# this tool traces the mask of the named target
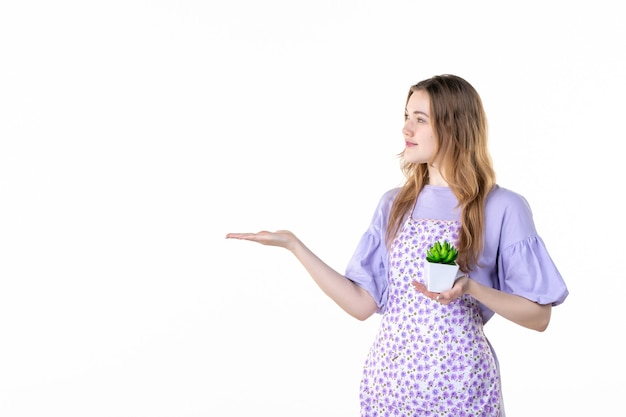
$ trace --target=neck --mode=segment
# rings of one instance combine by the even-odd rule
[[[428,184],[430,185],[437,186],[441,186],[448,187],[448,184],[444,179],[439,170],[435,167],[429,167],[429,179]]]

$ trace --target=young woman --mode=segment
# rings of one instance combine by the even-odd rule
[[[315,255],[290,231],[247,233],[229,233],[226,237],[286,248],[294,254],[322,290],[347,312],[362,321],[376,313],[382,314],[380,328],[365,361],[360,393],[361,416],[504,416],[498,362],[495,354],[483,331],[484,325],[495,313],[530,330],[544,331],[549,324],[552,307],[564,302],[568,294],[566,285],[535,228],[530,207],[522,196],[497,185],[487,144],[487,121],[480,96],[468,82],[457,76],[445,74],[421,81],[410,88],[406,102],[403,132],[405,144],[401,157],[406,181],[402,187],[391,189],[382,195],[369,227],[361,238],[344,274],[335,271]],[[435,294],[426,289],[424,277],[425,253],[429,245],[442,240],[453,242],[459,251],[457,262],[462,273],[450,290]]]

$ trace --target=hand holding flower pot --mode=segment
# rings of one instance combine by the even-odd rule
[[[458,275],[459,267],[456,263],[458,252],[456,248],[446,240],[442,242],[438,241],[429,247],[426,252],[425,272],[426,284],[428,291],[435,292],[441,292],[451,289]]]

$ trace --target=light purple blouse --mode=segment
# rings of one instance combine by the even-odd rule
[[[478,267],[469,273],[472,279],[484,285],[509,293],[521,296],[541,304],[557,305],[562,303],[569,293],[565,283],[537,232],[534,224],[530,207],[523,196],[497,185],[487,197],[485,212],[485,243]],[[378,313],[384,313],[388,296],[388,250],[385,244],[385,236],[391,205],[400,188],[395,188],[386,192],[381,198],[368,228],[360,240],[355,251],[346,268],[346,276],[369,292],[379,307]],[[426,185],[419,195],[412,215],[414,219],[423,218],[450,220],[460,220],[460,210],[456,209],[457,200],[450,188]],[[495,314],[489,309],[481,305],[482,321],[486,322]]]

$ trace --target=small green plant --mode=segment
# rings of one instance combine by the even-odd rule
[[[454,265],[458,255],[458,252],[456,248],[446,240],[442,242],[438,241],[432,245],[427,249],[426,255],[426,259],[428,262],[435,263]]]

